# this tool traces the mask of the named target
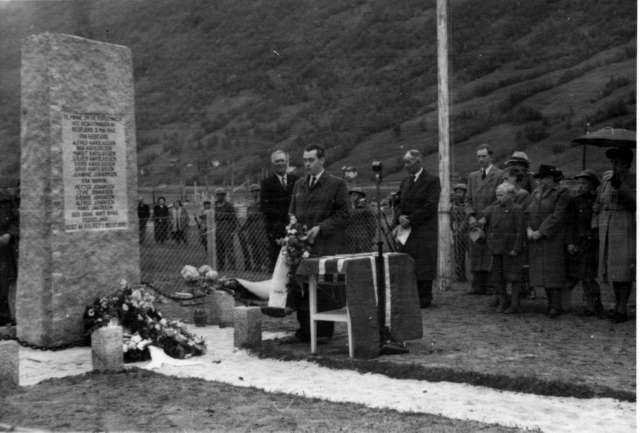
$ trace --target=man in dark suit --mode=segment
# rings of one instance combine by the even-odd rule
[[[422,164],[422,154],[417,150],[410,150],[403,156],[404,166],[409,175],[401,182],[399,194],[399,204],[396,210],[397,219],[396,224],[406,229],[412,229],[401,251],[408,254],[414,259],[419,298],[421,308],[427,308],[432,303],[432,283],[437,270],[438,230],[438,206],[440,191],[440,184],[438,178],[426,172]]]
[[[468,217],[468,222],[471,229],[478,227],[477,220],[481,217],[481,213],[497,199],[495,193],[497,186],[503,181],[503,172],[492,164],[493,152],[488,144],[482,144],[475,150],[480,169],[469,174],[468,179],[466,203],[465,211]],[[469,294],[488,294],[490,285],[489,272],[491,268],[492,256],[484,239],[480,239],[476,242],[471,242],[469,248],[472,276],[472,287]]]
[[[288,223],[288,212],[290,204],[293,187],[298,177],[292,174],[287,174],[288,164],[288,158],[286,153],[281,150],[276,150],[271,155],[271,161],[273,170],[273,174],[261,181],[260,190],[260,209],[264,216],[266,233],[269,239],[269,257],[271,268],[275,265],[280,248],[275,241],[285,236],[285,228]]]
[[[289,213],[295,216],[297,222],[307,227],[309,240],[313,245],[310,253],[316,256],[323,256],[341,253],[345,251],[345,231],[349,216],[349,205],[346,182],[342,179],[331,175],[324,170],[325,156],[324,148],[318,145],[311,145],[304,149],[303,158],[304,164],[307,175],[296,182],[293,191]],[[308,293],[305,289],[303,296],[295,293],[292,300],[297,310],[297,317],[301,328],[295,333],[298,340],[309,341],[309,329]],[[318,288],[318,311],[339,308],[342,296],[336,293],[334,288],[321,285]],[[318,327],[318,337],[331,337],[333,333],[333,322],[319,322]]]

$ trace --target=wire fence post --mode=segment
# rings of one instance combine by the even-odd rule
[[[217,262],[216,239],[215,209],[214,211],[213,207],[203,212],[206,216],[206,231],[207,253],[207,257],[209,264],[213,269],[217,269]]]

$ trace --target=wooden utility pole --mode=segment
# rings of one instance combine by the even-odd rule
[[[451,285],[453,268],[452,263],[452,246],[453,242],[450,221],[450,158],[449,125],[449,98],[448,75],[448,33],[447,0],[437,0],[437,52],[438,74],[438,115],[439,137],[439,175],[441,190],[438,211],[438,221],[439,227],[438,248],[437,286],[440,291],[448,290]]]

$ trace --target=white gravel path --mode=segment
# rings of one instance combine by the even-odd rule
[[[636,404],[607,398],[587,399],[543,396],[496,390],[489,388],[456,383],[393,379],[379,374],[362,374],[355,371],[330,369],[305,361],[282,361],[256,358],[245,351],[233,349],[233,328],[205,327],[192,330],[205,337],[208,347],[208,354],[182,363],[178,361],[164,364],[139,363],[134,365],[142,368],[149,367],[158,373],[180,377],[194,377],[246,387],[255,387],[270,392],[278,392],[339,402],[352,402],[376,408],[387,408],[400,411],[436,414],[451,418],[462,419],[526,428],[536,428],[549,433],[589,432],[624,433],[636,431]],[[32,385],[48,378],[80,374],[91,370],[90,348],[77,348],[56,352],[41,352],[21,347],[20,358],[20,381],[23,386]],[[275,334],[265,333],[264,338],[275,338]]]

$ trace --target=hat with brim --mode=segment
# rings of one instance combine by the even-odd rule
[[[459,184],[455,184],[452,191],[461,190],[467,191],[467,185],[463,183],[457,183]]]
[[[600,181],[597,175],[593,170],[588,169],[582,171],[573,178],[575,179],[579,179],[581,178],[586,179],[590,181],[596,186],[600,185]]]
[[[223,188],[216,188],[215,191],[215,195],[226,195],[227,193],[225,189]]]
[[[527,159],[514,157],[511,157],[510,159],[506,161],[505,165],[508,166],[519,165],[523,165],[527,167],[529,167],[530,163]]]
[[[533,177],[539,179],[547,177],[552,177],[556,178],[558,174],[558,171],[554,166],[550,165],[541,164],[539,167],[538,172],[533,175]]]
[[[361,188],[355,187],[353,188],[352,188],[347,192],[350,194],[358,195],[361,197],[365,197],[366,195],[366,194]]]
[[[613,160],[618,160],[631,162],[633,158],[633,152],[630,148],[622,147],[613,147],[615,148],[610,148],[606,150],[605,154],[608,159]]]
[[[529,159],[526,153],[522,151],[514,151],[509,160],[507,160],[505,164],[508,166],[510,165],[514,165],[519,164],[524,165],[529,168],[530,163]]]

